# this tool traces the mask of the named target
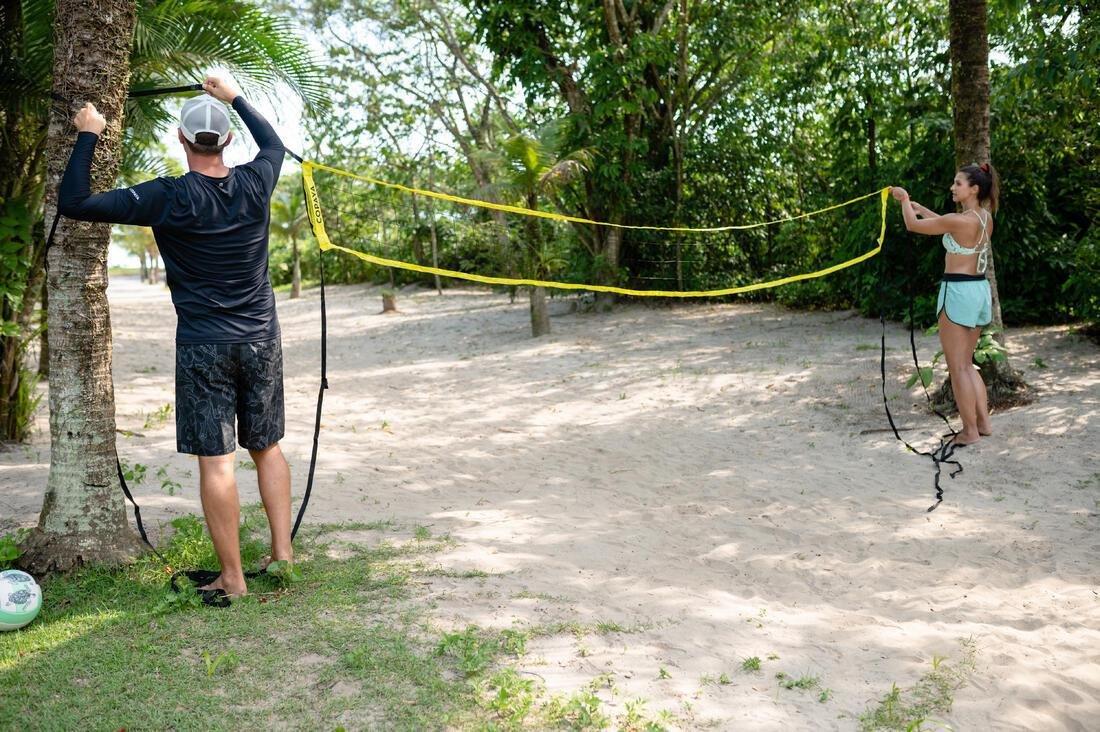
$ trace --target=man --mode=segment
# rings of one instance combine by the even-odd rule
[[[161,178],[132,187],[91,196],[90,171],[94,149],[106,122],[90,102],[74,117],[78,138],[62,180],[58,205],[60,214],[79,220],[151,226],[165,265],[167,282],[178,319],[176,337],[176,411],[177,451],[198,456],[202,507],[221,566],[221,576],[205,587],[204,598],[239,597],[247,592],[239,550],[239,500],[234,473],[235,433],[256,464],[261,498],[271,526],[272,560],[292,561],[290,530],[290,470],[278,444],[284,433],[283,377],[280,332],[268,271],[268,234],[271,196],[280,174],[285,149],[276,133],[229,81],[210,76],[202,85],[207,94],[186,101],[181,112],[178,137],[184,148],[190,173],[178,178]],[[229,169],[221,153],[233,140],[226,104],[232,105],[261,148],[254,161]]]

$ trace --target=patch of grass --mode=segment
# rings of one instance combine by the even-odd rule
[[[649,719],[645,713],[646,699],[639,699],[631,701],[626,701],[624,705],[625,712],[615,727],[622,732],[662,732],[667,729],[666,725],[672,724],[676,721],[674,716],[666,710],[659,711],[656,719]]]
[[[782,688],[787,689],[796,689],[805,690],[812,689],[819,686],[820,679],[816,676],[806,675],[805,674],[796,678],[789,675],[784,672],[777,672],[776,678]]]
[[[462,631],[451,633],[444,633],[436,647],[436,655],[449,657],[457,661],[459,669],[468,678],[482,674],[502,653],[518,656],[526,652],[527,634],[513,630],[506,630],[499,633],[490,632],[471,625]]]
[[[596,632],[600,634],[619,633],[623,633],[627,632],[626,628],[617,622],[615,621],[597,621],[595,625]]]
[[[761,661],[759,657],[754,656],[752,657],[748,657],[743,660],[741,664],[741,670],[747,672],[757,672],[761,670]]]
[[[482,690],[485,706],[494,716],[493,721],[505,730],[515,730],[522,729],[534,705],[537,694],[534,682],[523,678],[512,669],[503,669],[492,676],[484,685]]]
[[[207,678],[212,677],[219,671],[224,674],[232,673],[240,664],[240,659],[234,651],[228,651],[220,654],[215,657],[208,651],[203,651],[202,657],[205,664]]]
[[[901,689],[894,683],[890,691],[872,707],[868,708],[859,718],[862,732],[876,732],[882,730],[896,730],[907,732],[923,729],[925,724],[933,722],[932,715],[949,713],[952,707],[955,692],[964,686],[975,668],[976,649],[972,638],[960,641],[961,655],[957,662],[951,664],[945,657],[933,656],[931,670],[922,675],[915,685],[908,689]]]
[[[331,559],[319,531],[301,531],[296,546],[298,576],[290,584],[268,576],[249,580],[250,594],[226,609],[204,608],[195,592],[170,592],[165,566],[150,556],[120,570],[89,566],[67,575],[41,578],[45,602],[39,618],[21,632],[0,634],[0,719],[47,720],[50,729],[194,729],[231,730],[281,725],[298,729],[375,728],[414,729],[471,728],[492,715],[463,670],[482,673],[499,659],[525,652],[527,635],[519,631],[489,632],[469,628],[448,644],[442,642],[427,613],[427,601],[414,595],[415,558],[438,550],[434,541],[400,547],[358,546],[348,559]],[[174,535],[161,549],[173,568],[217,568],[217,560],[202,523],[196,516],[173,520]],[[242,553],[245,567],[253,566],[268,550],[261,506],[243,508]],[[455,652],[437,653],[440,644]],[[581,719],[582,708],[569,713]]]
[[[552,623],[530,626],[527,627],[527,631],[530,637],[535,638],[546,637],[563,634],[570,634],[578,638],[582,637],[589,633],[589,628],[583,624],[576,621],[562,621]]]
[[[553,697],[545,709],[545,716],[550,725],[557,727],[563,727],[573,730],[602,730],[610,724],[610,720],[602,713],[600,699],[592,691],[580,691],[570,697]]]
[[[565,596],[553,595],[546,593],[537,593],[525,590],[512,594],[512,599],[533,599],[556,602],[569,602]]]
[[[651,627],[651,624],[641,623],[636,623],[629,626],[625,626],[616,621],[606,620],[604,621],[597,621],[594,627],[596,633],[603,635],[614,633],[630,634],[643,632]]]
[[[402,530],[401,525],[397,523],[393,518],[366,522],[329,523],[327,524],[313,524],[310,528],[320,534],[337,532],[364,531],[382,531],[397,532]]]
[[[484,579],[495,575],[483,570],[472,569],[468,570],[453,570],[439,566],[435,566],[420,573],[424,576],[445,577],[463,579]]]

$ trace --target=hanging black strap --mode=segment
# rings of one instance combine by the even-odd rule
[[[198,83],[182,86],[152,88],[137,90],[131,90],[126,97],[133,99],[154,96],[165,96],[174,94],[198,91],[203,91],[203,85]],[[75,101],[66,96],[51,90],[50,97],[54,100],[73,107],[77,106]]]
[[[950,465],[955,468],[948,474],[953,479],[964,470],[961,463],[953,459],[955,451],[959,446],[954,440],[957,433],[951,426],[947,417],[934,406],[924,380],[921,376],[915,341],[915,329],[913,309],[914,296],[910,289],[909,308],[909,337],[913,363],[923,388],[930,409],[945,422],[950,432],[941,438],[939,446],[930,451],[918,450],[902,437],[896,425],[889,407],[886,391],[886,338],[885,291],[884,283],[885,267],[883,262],[880,266],[879,281],[880,321],[882,329],[880,365],[881,385],[884,407],[891,430],[898,441],[902,442],[910,452],[931,458],[934,468],[933,483],[936,501],[925,511],[930,513],[939,506],[943,499],[943,489],[940,483],[943,465]]]
[[[328,389],[327,374],[327,315],[325,282],[323,260],[324,252],[318,248],[318,261],[320,280],[320,316],[321,320],[320,385],[318,390],[312,451],[305,492],[291,534],[292,539],[295,537],[305,513],[313,486],[317,457],[319,449],[319,436],[323,407],[324,391]],[[302,158],[293,152],[288,150],[286,151],[301,163]],[[308,206],[308,197],[305,190],[303,180],[303,195]]]
[[[137,526],[141,539],[148,545],[150,549],[164,564],[168,564],[167,560],[157,550],[148,537],[142,521],[139,507],[129,490],[121,464],[116,451],[116,464],[118,476],[123,493],[133,506],[134,513]]]
[[[203,85],[199,83],[180,86],[160,88],[153,88],[137,90],[131,90],[128,95],[129,98],[138,98],[152,96],[159,96],[196,91],[203,91]]]

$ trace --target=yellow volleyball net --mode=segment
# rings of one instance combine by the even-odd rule
[[[309,220],[320,249],[342,252],[369,264],[490,285],[543,287],[556,289],[605,292],[638,297],[695,298],[741,294],[822,277],[856,265],[873,257],[881,251],[885,235],[888,187],[827,207],[758,223],[705,227],[654,226],[618,224],[544,210],[461,196],[390,182],[305,159],[301,166]],[[412,262],[390,256],[383,224],[380,235],[378,224],[401,203],[399,198],[418,198],[434,218],[437,214],[433,206],[439,204],[439,220],[452,223],[461,219],[461,209],[493,212],[500,218],[519,216],[533,218],[552,225],[618,228],[641,234],[676,237],[679,242],[689,238],[713,238],[796,222],[800,222],[878,198],[880,231],[873,247],[860,254],[822,268],[751,283],[706,289],[629,288],[592,282],[575,282],[515,274],[521,268],[517,262],[494,264],[509,271],[488,273],[475,271],[486,264],[474,257],[469,266],[459,269],[434,263]],[[332,210],[326,199],[330,193],[339,201],[335,217],[327,217],[326,212]],[[543,259],[536,266],[543,272],[553,269]],[[336,218],[338,222],[330,233],[330,218]]]

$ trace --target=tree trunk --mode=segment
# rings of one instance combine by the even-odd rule
[[[550,334],[551,328],[548,312],[546,292],[546,288],[542,287],[532,287],[530,290],[530,312],[532,332],[532,336],[537,338],[541,336]]]
[[[299,251],[296,237],[291,237],[292,249],[292,283],[290,299],[296,299],[300,298],[301,292],[301,276]]]
[[[396,294],[392,291],[382,291],[382,301],[383,305],[382,314],[393,313],[397,313],[396,300]]]
[[[989,102],[990,90],[988,61],[987,0],[950,0],[949,7],[955,154],[957,169],[972,163],[990,162]],[[1033,397],[1029,386],[1007,360],[981,365],[982,376],[987,386],[990,406],[1001,407],[1030,402]],[[991,287],[993,304],[993,325],[1000,333],[995,337],[1003,345],[1005,341],[994,262],[994,251],[991,246],[987,275]],[[948,380],[937,395],[936,402],[954,404]]]
[[[128,525],[117,475],[110,317],[106,296],[109,225],[72,222],[62,218],[49,256],[50,390],[51,465],[46,494],[38,525],[25,542],[21,564],[35,572],[64,571],[87,562],[120,563],[136,557],[141,545]],[[53,91],[76,102],[93,101],[109,122],[100,144],[93,179],[93,190],[101,190],[114,184],[120,159],[121,116],[129,79],[129,55],[134,24],[134,0],[60,0],[56,1]],[[74,138],[68,105],[56,105],[49,124],[47,220],[56,214],[56,187],[68,159]]]
[[[525,223],[527,242],[527,274],[534,279],[541,279],[547,274],[542,262],[542,242],[538,218],[527,217]],[[547,306],[546,289],[542,287],[530,287],[529,307],[532,336],[536,338],[551,333],[551,328]],[[535,211],[538,207],[537,193],[533,189],[526,194],[526,207]]]
[[[601,284],[618,285],[618,267],[623,235],[623,230],[619,228],[609,227],[604,234],[602,251],[604,268]],[[597,310],[603,312],[610,311],[617,299],[615,293],[598,292],[596,298]],[[616,223],[621,221],[621,216],[616,216],[611,220]]]
[[[438,247],[436,223],[434,213],[434,203],[432,197],[427,197],[430,232],[431,251],[432,261],[432,267],[438,269],[439,265],[438,260]],[[429,190],[434,190],[434,151],[429,152]],[[434,278],[434,282],[437,294],[442,295],[441,283],[439,275],[435,273]]]
[[[48,284],[43,277],[41,300],[39,313],[41,330],[39,350],[39,360],[37,372],[40,381],[48,380],[49,376],[49,353],[48,312],[48,295],[49,289]]]

